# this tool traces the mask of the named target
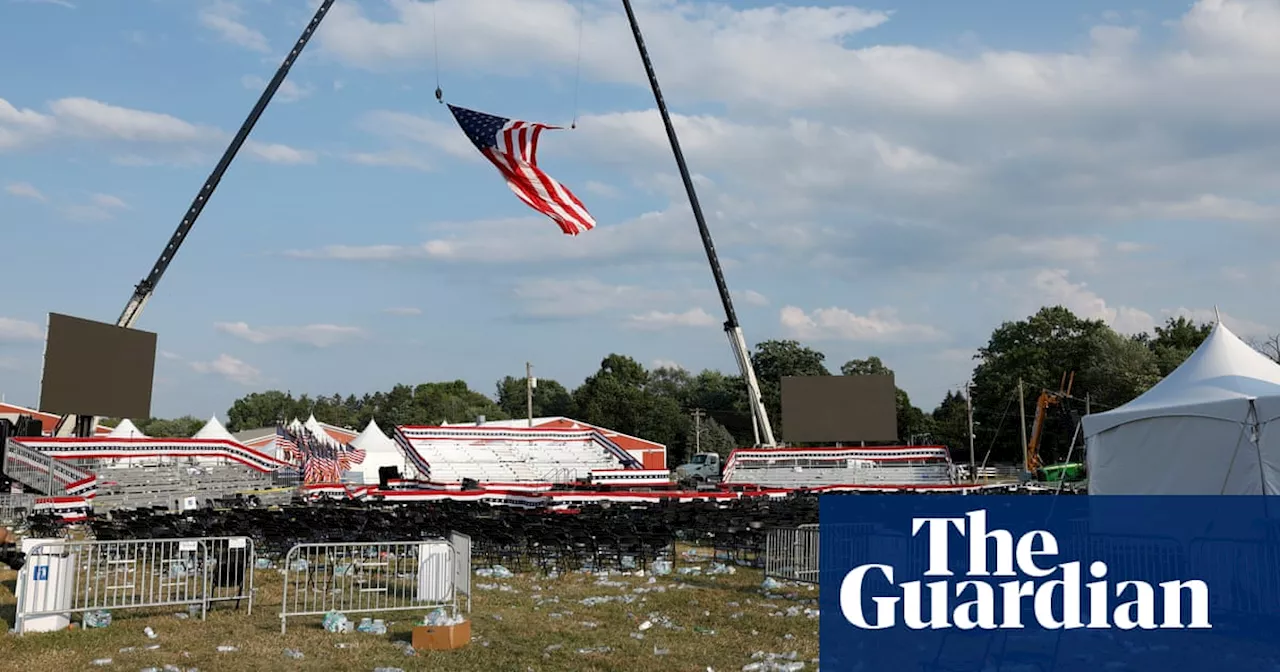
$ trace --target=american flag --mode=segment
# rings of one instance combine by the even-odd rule
[[[290,460],[294,459],[300,455],[298,444],[288,431],[281,427],[277,426],[276,431],[276,436],[274,442],[274,446],[282,450],[286,460]]]
[[[356,447],[348,445],[348,455],[352,464],[362,464],[367,455],[366,451]]]
[[[560,128],[543,124],[508,119],[449,105],[449,109],[469,139],[501,172],[508,185],[519,198],[531,207],[554,220],[566,235],[577,235],[595,227],[595,221],[578,198],[566,188],[537,167],[536,153],[539,136],[543,130]]]

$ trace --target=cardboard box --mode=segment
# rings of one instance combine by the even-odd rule
[[[471,637],[471,628],[470,621],[464,621],[460,624],[448,626],[418,626],[413,629],[411,644],[416,650],[448,650],[460,648],[468,643]]]

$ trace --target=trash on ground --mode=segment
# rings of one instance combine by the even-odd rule
[[[475,570],[475,575],[483,577],[500,579],[507,578],[511,578],[515,575],[508,569],[501,565],[495,565],[490,568],[482,568]]]
[[[385,635],[388,631],[385,622],[381,619],[362,618],[361,622],[356,627],[356,631],[367,634]]]
[[[108,666],[113,664],[113,659],[109,658],[102,658],[91,661],[91,664],[95,666]]]
[[[236,652],[239,650],[238,647],[230,645],[220,645],[215,648],[220,653],[227,653]]]
[[[350,633],[353,629],[353,625],[342,612],[332,611],[325,614],[323,621],[323,626],[326,631],[333,633]]]
[[[111,613],[103,610],[97,610],[84,613],[82,620],[82,627],[86,629],[106,627],[110,625],[112,621]]]
[[[296,649],[284,649],[284,655],[289,658],[294,659],[304,659],[304,654],[300,651]]]
[[[144,628],[144,634],[147,638],[152,639],[156,639],[159,635],[149,626]]]

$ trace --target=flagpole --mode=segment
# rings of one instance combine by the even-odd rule
[[[776,445],[770,420],[764,408],[758,384],[720,263],[688,168],[630,0],[622,0],[623,5],[661,117],[686,191],[726,316],[724,329],[729,338],[742,373],[753,415],[763,434],[763,445],[770,447]]]

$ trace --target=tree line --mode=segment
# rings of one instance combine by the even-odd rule
[[[896,389],[896,411],[900,443],[948,445],[956,461],[969,460],[967,392],[973,405],[975,455],[978,462],[1015,463],[1022,459],[1018,389],[1020,384],[1029,425],[1041,390],[1057,391],[1064,377],[1074,377],[1071,397],[1056,405],[1045,421],[1041,452],[1047,464],[1067,456],[1076,423],[1087,407],[1096,412],[1119,406],[1136,397],[1181,364],[1211,331],[1211,326],[1177,316],[1149,333],[1122,336],[1100,320],[1082,319],[1063,306],[1045,307],[1027,319],[1002,323],[977,353],[969,387],[950,391],[937,407],[928,412],[914,405],[905,389]],[[627,355],[606,355],[596,372],[572,389],[553,379],[539,379],[533,394],[533,416],[563,416],[665,444],[672,466],[687,458],[695,447],[725,454],[734,447],[752,445],[754,438],[745,387],[740,377],[709,369],[697,373],[675,368],[648,369]],[[469,388],[463,380],[396,385],[387,391],[356,395],[313,396],[276,390],[251,393],[235,401],[225,415],[230,431],[269,426],[314,414],[319,421],[359,431],[372,419],[385,429],[398,425],[523,418],[526,414],[526,379],[508,376],[497,381],[493,396]],[[751,354],[765,405],[780,441],[786,436],[781,420],[781,378],[788,376],[860,375],[893,373],[877,356],[848,360],[833,373],[823,353],[792,339],[761,341]],[[204,421],[187,417],[137,421],[139,429],[152,436],[191,436]],[[1254,346],[1280,362],[1280,338],[1272,337]]]

